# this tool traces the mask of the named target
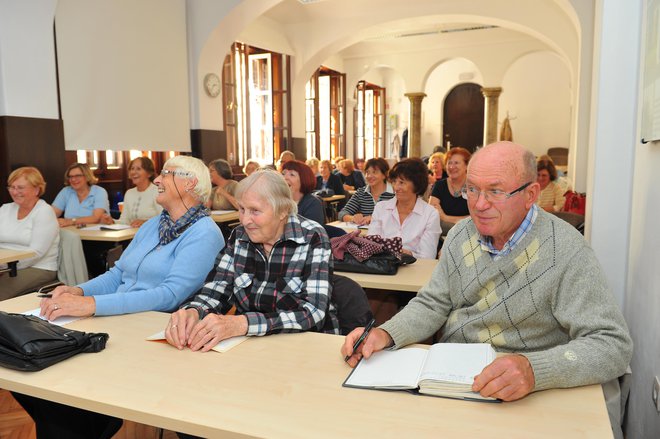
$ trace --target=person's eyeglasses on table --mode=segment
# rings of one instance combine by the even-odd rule
[[[491,189],[482,191],[475,186],[471,185],[468,185],[462,188],[461,192],[463,199],[474,201],[478,200],[480,195],[483,194],[486,201],[493,203],[499,203],[507,200],[514,195],[522,191],[534,182],[531,181],[526,183],[514,190],[508,193],[499,189]]]

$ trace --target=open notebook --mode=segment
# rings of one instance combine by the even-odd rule
[[[420,394],[472,400],[485,400],[498,401],[494,398],[484,397],[470,389],[475,377],[496,358],[496,353],[489,344],[437,343],[429,349],[417,348],[409,348],[393,351],[379,351],[370,358],[361,360],[345,381],[343,387],[391,390],[418,390]]]

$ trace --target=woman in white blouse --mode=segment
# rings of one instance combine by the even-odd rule
[[[120,217],[118,223],[129,225],[132,227],[139,227],[150,218],[159,215],[163,208],[155,201],[158,194],[157,186],[153,182],[155,175],[155,171],[153,161],[147,157],[139,157],[132,160],[129,164],[129,177],[135,186],[134,188],[130,189],[125,193],[122,212]]]
[[[57,265],[59,238],[59,225],[52,207],[40,198],[44,193],[46,184],[40,171],[33,167],[21,167],[12,172],[8,179],[8,190],[13,202],[2,205],[0,209],[0,248],[33,251],[37,256],[20,261],[17,266],[19,271],[17,277],[11,277],[6,273],[0,275],[0,301],[30,292],[42,285],[57,279]]]
[[[410,254],[417,258],[427,258],[432,259],[436,257],[439,238],[441,231],[439,215],[437,210],[423,201],[421,197],[424,193],[428,184],[426,165],[419,158],[410,158],[397,162],[389,173],[389,177],[395,194],[394,198],[379,202],[375,206],[368,231],[368,235],[379,235],[385,238],[401,237],[404,253]]]

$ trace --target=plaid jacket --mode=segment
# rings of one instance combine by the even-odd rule
[[[195,297],[182,307],[197,309],[201,318],[210,313],[226,314],[234,305],[238,314],[246,315],[248,321],[248,335],[263,335],[281,332],[316,331],[320,332],[339,333],[336,311],[330,302],[331,292],[329,277],[331,266],[331,253],[329,239],[323,227],[298,215],[290,215],[285,226],[283,236],[275,243],[267,259],[261,245],[252,243],[242,226],[235,228],[226,247],[218,256],[214,280],[207,283]]]

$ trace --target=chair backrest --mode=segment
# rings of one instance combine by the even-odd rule
[[[60,229],[60,238],[58,258],[58,279],[66,285],[76,285],[87,281],[89,277],[80,236],[75,232],[65,229]]]
[[[340,327],[340,334],[345,335],[357,327],[366,326],[373,316],[366,294],[361,286],[355,281],[345,276],[333,274],[330,279],[332,286],[332,291],[331,300],[337,310],[337,315]]]
[[[559,211],[560,212],[551,212],[556,216],[567,222],[576,228],[580,233],[584,234],[584,228],[585,216],[576,213]]]

